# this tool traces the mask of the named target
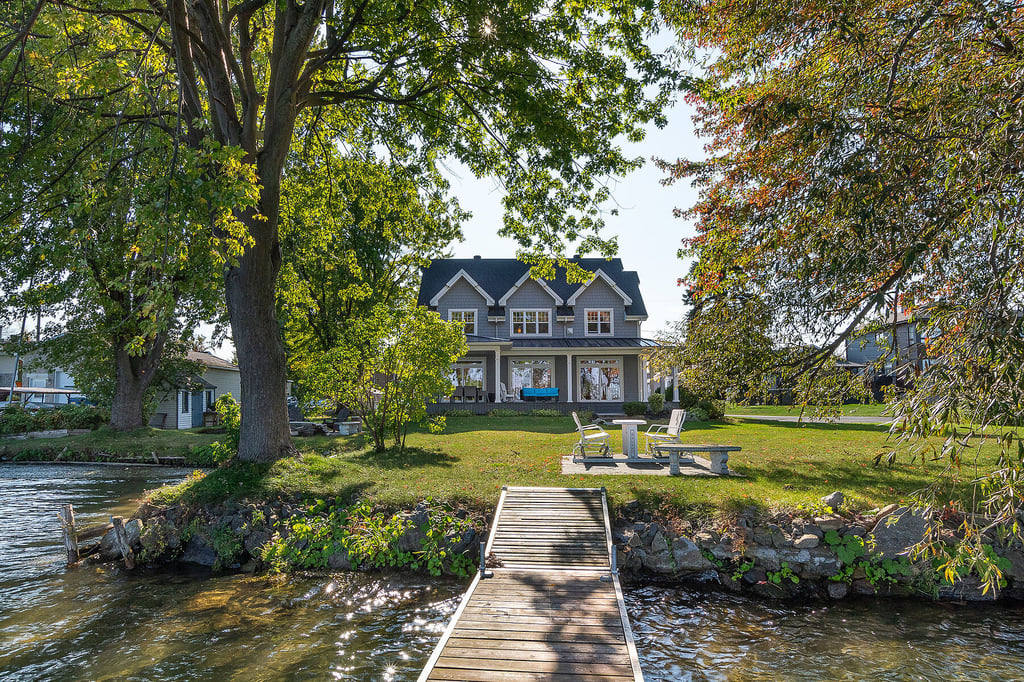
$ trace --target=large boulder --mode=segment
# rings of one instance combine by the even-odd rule
[[[873,532],[869,537],[873,539],[875,544],[875,550],[881,558],[892,558],[902,553],[920,542],[926,533],[928,526],[928,521],[922,510],[904,506],[886,515],[885,520],[876,524]]]
[[[822,503],[828,506],[834,511],[838,511],[843,504],[845,500],[843,493],[840,491],[835,491],[821,498]]]
[[[197,533],[189,540],[181,557],[180,561],[187,563],[191,563],[209,567],[216,565],[219,561],[219,557],[217,553],[213,548],[201,535]]]
[[[121,554],[115,548],[115,531],[112,529],[102,537],[100,544],[100,556],[105,561],[117,561],[122,559]],[[140,538],[142,530],[142,522],[137,519],[124,523],[124,528],[126,532],[128,543],[133,549],[140,549]]]
[[[671,549],[676,568],[680,572],[696,572],[705,571],[712,568],[712,564],[703,554],[698,546],[691,540],[682,536],[673,540]]]

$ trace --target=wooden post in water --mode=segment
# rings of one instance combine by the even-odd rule
[[[61,522],[64,545],[67,553],[67,562],[69,566],[76,564],[79,559],[77,536],[75,525],[73,507],[71,504],[63,504],[59,512],[58,516]]]
[[[120,552],[124,560],[126,568],[131,569],[135,568],[134,554],[129,543],[126,530],[123,521],[122,517],[111,517],[111,522],[114,528],[114,537],[115,549]]]

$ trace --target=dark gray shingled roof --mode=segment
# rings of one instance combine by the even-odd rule
[[[429,301],[462,269],[497,302],[529,269],[528,265],[516,259],[484,258],[464,259],[432,259],[430,266],[423,271],[418,298],[418,305],[429,306]],[[569,259],[591,273],[601,269],[632,301],[632,305],[626,306],[626,315],[646,317],[647,313],[639,287],[639,277],[635,271],[625,271],[619,258],[608,259],[598,258]],[[565,301],[578,290],[581,284],[567,284],[563,268],[558,268],[558,277],[554,280],[546,280],[549,287]]]

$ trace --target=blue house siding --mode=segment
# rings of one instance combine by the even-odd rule
[[[512,312],[517,309],[536,310],[549,310],[551,329],[551,338],[561,338],[565,337],[564,326],[556,322],[556,303],[552,296],[533,280],[528,280],[508,299],[505,309],[506,319],[503,330],[494,336],[501,338],[514,338],[512,334]]]
[[[613,337],[626,338],[634,338],[639,336],[638,326],[636,322],[626,322],[625,317],[625,310],[623,298],[616,292],[603,279],[598,279],[589,286],[576,300],[574,322],[574,337],[586,338],[586,309],[611,309],[613,320]]]

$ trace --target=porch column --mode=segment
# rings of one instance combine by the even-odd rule
[[[573,402],[573,393],[574,377],[572,365],[572,354],[566,354],[567,370],[567,402]]]
[[[495,376],[494,380],[495,396],[495,403],[502,403],[501,388],[501,357],[500,348],[495,348]]]

